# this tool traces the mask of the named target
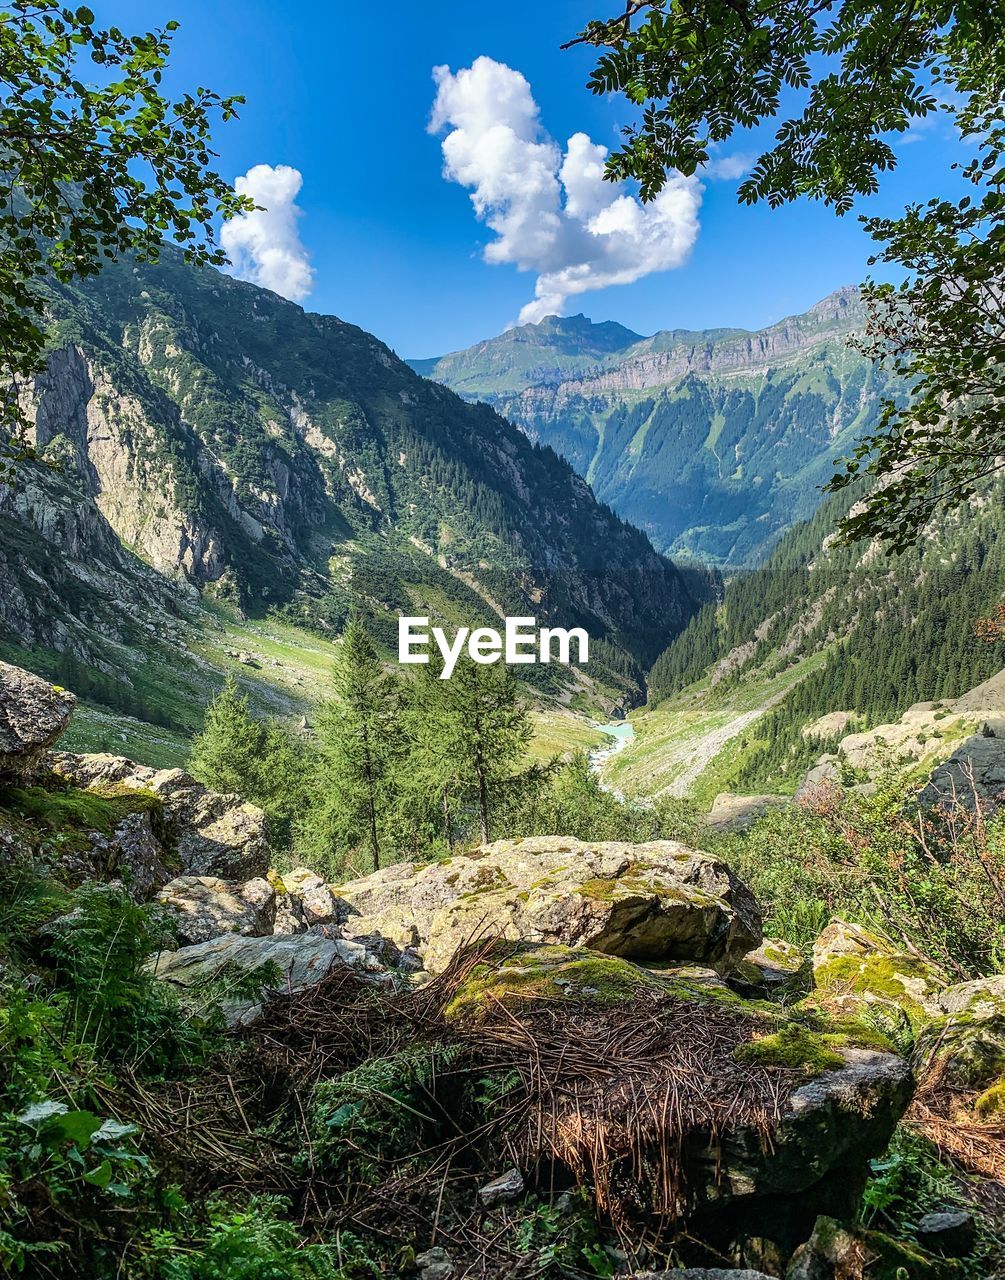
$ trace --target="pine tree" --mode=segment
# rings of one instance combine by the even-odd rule
[[[193,741],[188,769],[196,778],[215,790],[235,793],[261,807],[269,819],[269,835],[275,846],[286,847],[290,842],[293,821],[302,807],[303,791],[307,771],[304,749],[276,721],[261,721],[251,714],[247,696],[241,692],[233,676],[229,676],[222,690],[208,705],[202,731]]]
[[[233,676],[228,676],[223,689],[208,705],[202,731],[193,741],[188,769],[196,778],[215,790],[225,792],[235,792],[249,799],[257,799],[261,789],[261,762],[266,749],[267,733],[266,726],[251,715],[247,696],[241,692]]]
[[[318,709],[317,734],[320,755],[318,783],[320,794],[303,827],[304,843],[320,854],[333,855],[337,842],[368,847],[374,871],[380,868],[381,826],[394,807],[397,785],[397,769],[403,745],[398,682],[384,671],[375,646],[362,621],[354,617],[343,635],[332,671],[333,699]]]
[[[516,681],[504,663],[480,664],[462,657],[448,680],[439,679],[440,669],[432,663],[416,683],[411,700],[409,719],[411,728],[415,769],[440,796],[448,833],[455,806],[466,804],[476,807],[482,842],[491,840],[493,810],[503,794],[539,782],[543,772],[538,768],[519,770],[533,732],[527,708]]]

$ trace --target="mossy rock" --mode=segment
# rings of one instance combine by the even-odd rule
[[[968,1274],[965,1265],[957,1260],[933,1256],[913,1242],[896,1240],[881,1232],[846,1227],[828,1217],[819,1217],[809,1241],[797,1250],[786,1273],[786,1280],[821,1280],[825,1277],[840,1277],[844,1280],[932,1280],[951,1280]]]
[[[853,1010],[875,1004],[899,1011],[916,1027],[940,1015],[938,996],[948,983],[944,972],[930,961],[904,951],[883,934],[835,917],[815,942],[813,950],[813,980],[817,990],[826,994],[832,1003]]]
[[[1005,1078],[998,1080],[981,1094],[974,1102],[974,1110],[981,1119],[987,1122],[993,1121],[1000,1123],[1005,1121]]]
[[[163,817],[163,803],[153,791],[113,784],[94,788],[69,787],[54,778],[43,785],[11,789],[5,792],[0,805],[18,818],[34,823],[45,831],[64,836],[72,836],[82,832],[96,832],[110,836],[125,817],[136,813],[148,813],[158,823]]]
[[[590,842],[553,836],[497,841],[446,864],[399,864],[337,887],[352,909],[360,932],[378,932],[399,945],[416,944],[429,972],[442,972],[457,949],[477,934],[585,948],[642,963],[698,964],[726,972],[761,939],[761,915],[751,891],[716,857],[668,840],[634,844],[615,841]]]
[[[494,944],[488,957],[475,966],[445,1009],[447,1020],[453,1022],[477,1022],[488,1016],[499,1006],[512,1010],[527,1007],[529,1003],[543,1000],[603,1007],[628,1003],[641,996],[658,996],[673,993],[671,985],[629,961],[583,948],[555,945],[500,942]]]
[[[919,1037],[915,1051],[919,1072],[938,1071],[941,1079],[950,1087],[970,1091],[985,1090],[1005,1074],[1005,1011],[987,1016],[982,1016],[966,1012],[948,1016],[929,1025]]]

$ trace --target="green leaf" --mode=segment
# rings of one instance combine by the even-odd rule
[[[69,1109],[65,1103],[48,1100],[31,1105],[15,1117],[18,1122],[26,1125],[35,1126],[55,1116],[67,1113]]]
[[[84,1181],[103,1190],[108,1188],[112,1180],[113,1168],[110,1161],[105,1160],[96,1168],[83,1175]]]

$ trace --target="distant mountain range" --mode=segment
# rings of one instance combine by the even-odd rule
[[[599,499],[646,532],[659,550],[733,568],[760,563],[785,529],[813,514],[836,459],[876,423],[881,399],[895,390],[886,375],[848,346],[848,337],[863,323],[864,311],[857,289],[842,288],[806,312],[756,332],[735,329],[667,330],[645,338],[616,323],[595,324],[581,315],[522,326],[439,359],[411,361],[413,369],[474,401],[485,401],[533,438],[554,447],[590,482]]]

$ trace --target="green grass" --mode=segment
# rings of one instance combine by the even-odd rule
[[[57,744],[60,749],[81,753],[106,753],[124,756],[155,768],[185,767],[189,754],[190,738],[186,734],[166,729],[86,704],[80,704],[67,731]]]
[[[588,751],[607,743],[611,740],[603,733],[584,715],[563,707],[546,707],[532,713],[534,735],[530,747],[530,755],[536,759],[544,760],[578,751]]]
[[[776,675],[754,674],[737,685],[712,687],[708,680],[693,685],[652,709],[631,715],[636,739],[606,763],[603,772],[604,782],[628,795],[678,794],[681,790],[699,801],[709,803],[722,788],[722,777],[736,765],[737,739],[794,686],[826,661],[826,652],[814,654]],[[710,751],[708,762],[686,787],[680,781],[704,751]]]

